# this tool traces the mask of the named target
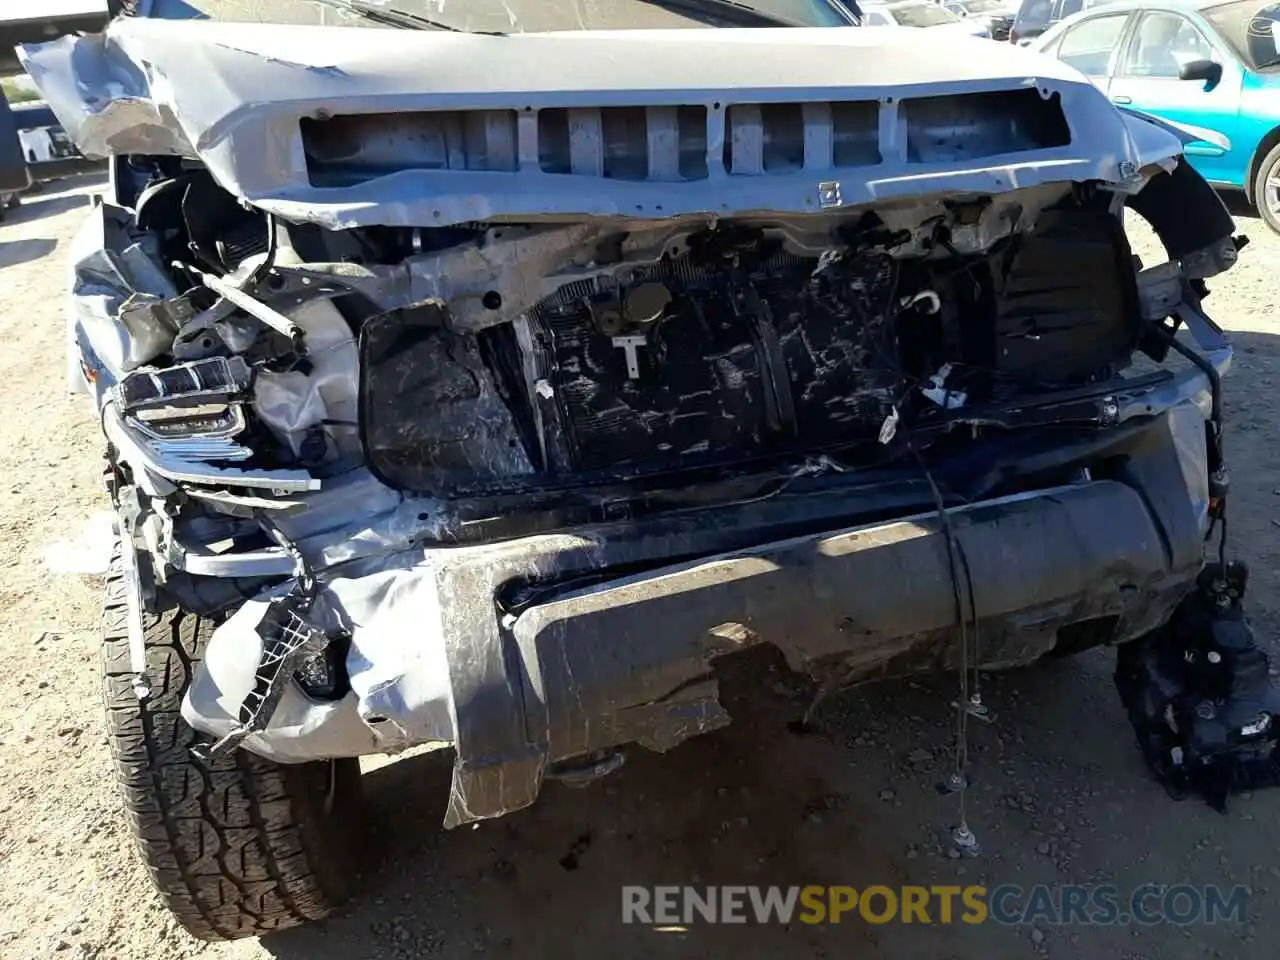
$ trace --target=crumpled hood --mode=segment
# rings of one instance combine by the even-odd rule
[[[124,18],[103,33],[21,48],[22,61],[81,150],[92,157],[131,152],[198,157],[229,192],[272,213],[334,227],[369,225],[441,225],[511,215],[561,214],[660,217],[689,212],[760,211],[808,212],[930,192],[1001,192],[1042,182],[1093,179],[1128,182],[1141,167],[1179,153],[1175,137],[1124,116],[1083,76],[1052,58],[1008,45],[941,32],[840,29],[744,29],[578,32],[500,36],[353,28]],[[610,170],[609,137],[630,123],[617,108],[641,109],[647,119],[637,134],[642,171]],[[1001,92],[1025,95],[1017,102],[997,103]],[[800,144],[786,157],[786,131]],[[1070,133],[1053,135],[1055,121]]]

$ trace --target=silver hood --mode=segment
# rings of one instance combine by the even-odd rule
[[[174,154],[200,159],[224,187],[242,200],[289,219],[337,228],[370,225],[442,225],[512,216],[617,214],[631,219],[732,211],[814,212],[929,193],[1000,193],[1049,181],[1133,181],[1141,167],[1177,156],[1181,145],[1164,131],[1124,116],[1084,77],[1054,59],[1014,47],[933,32],[844,29],[744,29],[576,32],[499,36],[315,26],[119,19],[103,33],[22,48],[22,60],[81,149],[90,156],[130,153]]]

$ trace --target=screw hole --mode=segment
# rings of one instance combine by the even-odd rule
[[[495,311],[501,308],[503,303],[503,299],[499,292],[491,290],[485,293],[482,297],[482,304],[486,309]]]

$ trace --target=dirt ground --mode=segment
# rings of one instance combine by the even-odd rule
[[[766,656],[733,670],[725,688],[736,723],[661,757],[638,753],[614,779],[581,791],[550,784],[536,807],[472,829],[440,832],[447,772],[428,756],[369,767],[366,773],[370,864],[356,901],[328,923],[258,941],[204,946],[188,938],[163,913],[134,854],[114,790],[100,711],[97,662],[99,579],[59,572],[79,559],[92,569],[97,551],[81,534],[102,511],[98,427],[86,401],[69,399],[63,391],[63,296],[68,246],[97,180],[85,179],[48,187],[0,225],[0,666],[7,697],[0,704],[0,957],[213,958],[308,960],[427,957],[771,957],[1108,958],[1274,957],[1280,937],[1280,790],[1239,799],[1225,817],[1194,801],[1174,803],[1146,777],[1110,682],[1110,655],[1100,652],[1000,676],[984,691],[996,721],[975,731],[971,821],[984,850],[979,859],[950,860],[943,842],[956,805],[933,789],[949,757],[953,681],[938,679],[863,689],[828,702],[813,734],[797,736],[786,729],[803,705],[786,673]],[[621,884],[761,884],[1114,883],[1123,891],[1147,882],[1251,886],[1247,923],[1206,926],[1027,927],[870,925],[856,918],[834,926],[703,926],[664,932],[621,924]],[[1236,271],[1215,283],[1209,311],[1233,333],[1239,349],[1228,392],[1234,544],[1254,568],[1252,615],[1264,637],[1280,628],[1280,424],[1273,396],[1280,384],[1280,240],[1242,207],[1238,224],[1253,240]]]

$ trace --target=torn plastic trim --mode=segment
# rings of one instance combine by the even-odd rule
[[[191,751],[198,759],[209,762],[234,750],[251,734],[262,730],[269,724],[284,694],[286,686],[294,681],[294,675],[305,662],[323,654],[333,639],[309,618],[313,595],[300,581],[289,594],[271,599],[254,629],[261,643],[261,653],[254,676],[254,686],[243,699],[237,712],[239,722],[211,744],[197,744]]]
[[[302,470],[240,470],[191,459],[181,446],[176,449],[167,441],[152,441],[131,428],[124,420],[114,402],[108,402],[102,409],[103,429],[116,450],[118,459],[143,474],[137,480],[151,495],[166,496],[176,491],[176,484],[188,483],[205,485],[260,488],[286,492],[316,491],[323,485],[321,480]]]
[[[243,517],[248,517],[261,510],[288,512],[296,512],[307,508],[306,499],[280,497],[192,487],[185,492],[190,498],[207,502],[220,512]]]
[[[1230,141],[1219,133],[1204,128],[1178,123],[1145,111],[1133,106],[1118,105],[1118,109],[1126,116],[1126,122],[1134,132],[1135,140],[1145,143],[1149,140],[1140,126],[1135,121],[1154,127],[1177,138],[1183,144],[1199,141],[1207,141],[1225,150],[1230,149]]]

